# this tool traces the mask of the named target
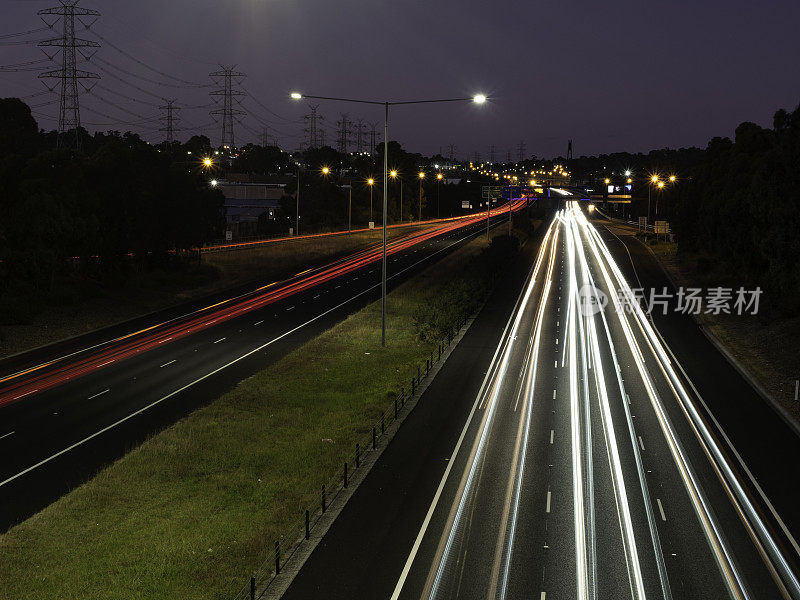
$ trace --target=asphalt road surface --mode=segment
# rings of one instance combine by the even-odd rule
[[[639,304],[631,301],[631,286],[608,245],[614,236],[600,233],[572,202],[551,222],[523,285],[518,273],[509,273],[509,289],[522,290],[514,305],[506,293],[494,299],[464,338],[288,590],[283,598],[530,598],[539,599],[800,598],[794,541],[766,491],[758,488],[724,435],[726,429],[712,418],[695,386]],[[604,297],[610,302],[605,310],[596,310]],[[707,355],[688,355],[701,365]]]
[[[27,518],[160,429],[221,394],[237,382],[259,370],[380,296],[381,252],[377,246],[279,282],[175,316],[165,322],[125,332],[115,328],[113,339],[92,340],[90,347],[66,347],[62,344],[14,360],[14,370],[0,377],[0,532]],[[391,241],[388,248],[389,286],[394,286],[444,255],[486,232],[486,218],[479,216],[451,221]],[[501,208],[492,217],[493,226],[506,223],[509,213]]]

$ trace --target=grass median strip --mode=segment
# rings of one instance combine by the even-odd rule
[[[217,400],[155,436],[46,509],[0,537],[0,599],[66,598],[95,599],[136,598],[231,598],[255,568],[268,556],[271,544],[301,522],[303,509],[317,507],[320,486],[337,473],[387,404],[435,346],[445,328],[479,305],[484,293],[513,248],[511,244],[495,244],[485,252],[485,242],[476,240],[397,288],[389,295],[388,348],[380,346],[380,303],[371,304],[241,384]]]

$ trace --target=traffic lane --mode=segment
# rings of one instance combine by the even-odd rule
[[[112,365],[68,383],[54,391],[49,391],[12,406],[4,413],[4,422],[19,434],[13,440],[21,444],[26,430],[46,443],[33,445],[43,452],[49,451],[47,444],[52,432],[48,430],[46,417],[54,414],[65,415],[81,414],[90,429],[97,427],[94,417],[105,417],[110,423],[122,416],[119,412],[111,412],[116,405],[137,410],[162,393],[168,393],[192,382],[204,374],[222,366],[246,352],[299,326],[317,314],[369,290],[379,283],[378,267],[371,265],[313,289],[280,301],[209,329],[198,331],[195,335],[169,343],[152,351]],[[121,390],[123,394],[132,384],[136,384],[138,394],[146,391],[151,393],[132,398],[112,400]],[[80,429],[81,421],[65,423],[77,439],[87,432]],[[409,266],[410,257],[402,256],[392,270],[398,271]],[[436,244],[428,242],[431,251],[442,250],[444,241]],[[15,464],[7,463],[4,468],[9,471]],[[153,380],[160,385],[153,386]]]
[[[199,406],[223,394],[234,383],[256,372],[305,341],[331,327],[351,311],[375,299],[378,290],[372,290],[372,297],[362,296],[359,304],[344,306],[270,346],[271,352],[257,353],[229,367],[216,376],[204,380],[203,385],[189,389],[115,427],[113,431],[102,434],[0,488],[0,525],[4,530],[36,512],[91,475],[108,462],[130,450],[154,432],[184,416]],[[0,440],[0,448],[6,456],[26,455],[33,447],[16,434]],[[67,448],[76,439],[72,432],[56,425],[45,438],[57,441],[55,448]],[[75,414],[78,423],[82,423],[78,409],[87,404],[83,400],[98,390],[97,384],[78,390]],[[397,276],[388,282],[393,287],[412,274],[408,271],[400,273],[401,269],[420,260],[419,256],[392,268]],[[35,433],[45,422],[33,415],[29,430]],[[109,423],[101,420],[85,430],[96,433]],[[44,403],[36,407],[40,414],[51,414],[50,406]],[[154,368],[159,360],[147,360],[143,368]],[[7,443],[16,443],[15,450],[6,452]],[[481,234],[483,230],[473,230],[467,238]],[[455,243],[453,249],[468,241],[464,239]],[[133,400],[141,405],[141,397],[135,394]],[[341,286],[337,293],[346,294],[345,286]],[[109,402],[105,395],[95,399]],[[63,396],[57,396],[56,401],[63,401]],[[201,374],[192,372],[187,377]],[[27,463],[25,468],[36,462]]]
[[[5,405],[62,384],[67,380],[122,359],[151,350],[159,344],[186,336],[193,331],[204,329],[283,298],[320,284],[332,278],[345,275],[367,264],[377,262],[381,255],[379,248],[366,255],[350,259],[340,264],[334,264],[297,280],[277,286],[265,286],[254,293],[216,304],[148,330],[144,330],[61,359],[5,378],[0,397],[0,405]],[[410,244],[417,247],[411,252],[420,252],[420,246],[428,246],[431,237],[444,234],[447,230],[435,230],[391,245],[388,252],[392,254],[402,253]]]
[[[658,552],[663,555],[670,586],[677,597],[726,597],[727,593],[707,541],[671,454],[632,352],[627,342],[622,323],[616,313],[606,310],[605,315],[609,330],[604,341],[604,360],[613,362],[612,353],[616,355],[626,398],[619,397],[610,405],[615,427],[615,432],[624,456],[623,467],[629,491],[635,488],[642,489],[632,443],[638,444],[644,473],[645,492],[636,492],[638,506],[633,504],[634,512],[644,523],[636,528],[640,533],[637,546],[641,552],[655,560]],[[644,502],[648,502],[657,530],[656,548],[648,521]],[[594,283],[606,294],[610,293],[599,270],[594,270]],[[662,387],[657,384],[660,396],[664,397]],[[630,430],[626,410],[630,411]],[[592,256],[592,266],[597,268]]]
[[[704,401],[697,405],[701,413],[705,415],[713,432],[717,429],[713,421],[719,422],[724,435],[718,435],[720,443],[730,458],[730,463],[767,519],[787,557],[798,571],[798,552],[795,543],[783,530],[781,520],[795,539],[800,528],[800,509],[795,500],[792,487],[785,482],[800,479],[800,465],[786,458],[800,453],[800,439],[778,414],[750,385],[705,336],[690,316],[669,312],[664,316],[657,310],[653,321]],[[623,236],[619,239],[609,234],[607,243],[624,272],[630,273],[634,281],[641,281],[641,287],[674,290],[656,260],[642,244],[630,236]],[[738,453],[778,515],[777,519],[736,457]],[[728,447],[725,436],[730,440],[735,452]]]
[[[616,347],[623,359],[623,372],[630,397],[640,445],[646,449],[643,454],[654,505],[657,509],[659,530],[670,577],[681,590],[703,595],[724,593],[724,580],[714,559],[706,535],[700,527],[697,515],[653,407],[625,341],[620,318],[613,312],[611,331],[617,342]],[[636,345],[643,354],[646,369],[678,439],[705,500],[711,508],[710,515],[720,529],[723,543],[734,556],[733,566],[744,575],[746,587],[751,590],[770,590],[778,597],[775,585],[741,521],[716,472],[683,410],[670,382],[659,366],[657,356],[639,327],[629,316]]]
[[[287,600],[314,598],[324,593],[329,598],[389,598],[392,593],[469,414],[510,314],[534,258],[537,245],[532,239],[505,274],[505,285],[499,286],[492,292],[473,323],[396,435],[313,552],[283,596]]]
[[[276,271],[267,281],[257,279],[225,289],[203,297],[140,316],[124,322],[59,341],[18,354],[0,359],[0,373],[11,373],[20,371],[109,340],[174,319],[178,319],[189,313],[231,298],[235,296],[244,296],[267,284],[281,282],[287,282],[300,276],[296,268]],[[380,242],[369,244],[363,250],[341,252],[309,261],[307,267],[314,271],[369,251],[379,246]],[[390,236],[390,242],[419,233],[419,230]]]
[[[451,459],[451,471],[443,482],[441,494],[430,516],[430,523],[418,533],[419,548],[415,556],[405,559],[411,561],[408,575],[401,580],[400,598],[486,596],[490,587],[496,590],[502,576],[501,567],[506,536],[503,527],[509,519],[509,501],[507,495],[516,467],[514,444],[519,444],[520,412],[517,394],[530,343],[529,332],[534,325],[538,291],[542,288],[541,275],[533,284],[534,290],[527,305],[521,305],[513,316],[502,348],[489,364],[486,386],[475,400],[475,413],[464,434],[463,442]]]

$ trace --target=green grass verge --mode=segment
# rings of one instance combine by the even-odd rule
[[[155,436],[46,509],[0,537],[0,598],[14,599],[221,598],[230,599],[269,553],[275,540],[298,533],[304,508],[318,506],[320,485],[329,482],[353,452],[355,442],[362,441],[390,399],[435,346],[442,332],[460,316],[475,309],[510,252],[509,244],[494,244],[485,252],[486,241],[475,241],[404,284],[389,295],[388,348],[380,346],[380,304],[372,304],[242,383],[227,394]]]

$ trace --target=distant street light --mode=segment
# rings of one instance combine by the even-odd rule
[[[209,157],[204,157],[202,161],[204,167],[208,169],[209,168],[213,167],[213,160]]]
[[[367,183],[370,187],[370,223],[374,222],[373,221],[373,193],[374,179],[372,178],[367,179]]]
[[[477,104],[485,104],[488,98],[483,94],[478,94],[472,97],[392,102],[386,101],[382,102],[378,101],[332,97],[309,95],[294,91],[290,95],[293,100],[310,99],[327,100],[384,106],[385,117],[384,138],[383,216],[382,265],[381,291],[382,295],[382,345],[386,346],[386,298],[387,276],[387,217],[388,195],[388,173],[389,107],[396,105],[425,104],[451,102],[463,102],[468,101]]]
[[[322,174],[324,175],[328,175],[330,172],[329,166],[328,168],[327,166],[322,168]]]
[[[424,172],[420,172],[419,175],[419,201],[418,205],[419,217],[419,221],[421,221],[421,215],[422,193],[422,184],[424,179],[426,175]]]
[[[438,173],[437,176],[437,219],[440,218],[440,184],[443,178],[443,177],[442,173]]]
[[[652,184],[648,188],[648,224],[649,224],[651,216],[650,208],[651,204],[651,198]],[[653,174],[650,179],[651,183],[655,184],[659,183],[659,175]]]

